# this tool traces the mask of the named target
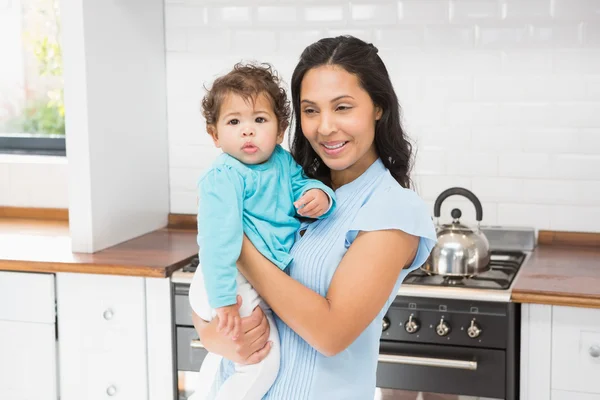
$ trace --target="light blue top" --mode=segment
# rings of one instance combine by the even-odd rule
[[[236,281],[237,271],[236,262],[240,255],[243,236],[244,232],[259,251],[281,269],[285,269],[292,259],[290,251],[300,224],[293,202],[309,189],[321,189],[329,195],[332,202],[330,210],[319,218],[325,218],[335,210],[334,192],[318,180],[307,178],[300,167],[288,152],[277,145],[270,159],[262,164],[248,165],[225,153],[219,156],[212,166],[199,180],[198,240],[200,265],[203,273],[210,307],[215,308],[236,304],[237,285]]]
[[[355,400],[373,399],[375,395],[377,362],[382,319],[394,299],[401,283],[408,273],[422,265],[426,260],[436,242],[436,234],[430,214],[425,204],[415,192],[401,187],[394,179],[381,161],[377,160],[359,178],[341,187],[335,192],[337,197],[337,209],[326,219],[303,225],[307,230],[303,236],[297,235],[297,241],[291,252],[294,259],[287,270],[290,276],[321,295],[325,296],[337,267],[345,253],[360,231],[371,231],[389,229],[397,229],[420,237],[417,254],[411,266],[402,271],[386,303],[375,319],[347,349],[332,357],[327,357],[319,353],[278,318],[276,319],[281,341],[281,359],[279,375],[265,398],[271,400],[330,400],[334,399]],[[213,392],[233,371],[233,363],[223,360],[220,375],[213,386]],[[366,264],[363,272],[368,275],[370,266]]]

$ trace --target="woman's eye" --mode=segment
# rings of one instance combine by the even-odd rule
[[[263,117],[257,117],[255,120],[255,122],[259,123],[263,123],[268,121]]]
[[[304,113],[309,114],[313,114],[317,112],[313,109],[307,108],[308,109],[304,109]]]
[[[352,107],[344,105],[341,105],[336,108],[336,111],[345,111],[351,109]]]
[[[237,119],[233,119],[229,121],[228,124],[232,125],[236,125],[239,124],[239,120]]]

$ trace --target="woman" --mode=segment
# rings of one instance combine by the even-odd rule
[[[427,207],[415,193],[408,189],[411,148],[401,127],[398,101],[386,69],[374,46],[352,37],[338,37],[319,40],[305,49],[292,76],[292,100],[296,122],[291,153],[309,176],[320,180],[335,189],[338,207],[329,218],[303,224],[291,253],[294,259],[286,272],[281,271],[262,256],[245,237],[238,268],[274,311],[281,338],[281,365],[277,380],[265,398],[270,399],[374,399],[376,372],[382,318],[393,300],[406,274],[424,263],[435,243],[435,232]],[[196,320],[201,339],[207,348],[230,359],[257,362],[268,352],[265,337],[268,333],[258,309],[244,324],[245,335],[235,344],[222,339],[216,332],[215,325]],[[232,363],[224,362],[217,386],[231,373]]]

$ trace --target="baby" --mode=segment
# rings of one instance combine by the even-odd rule
[[[279,337],[271,311],[244,277],[237,271],[236,262],[239,258],[244,233],[265,257],[283,270],[293,260],[289,253],[301,223],[296,217],[323,218],[335,210],[334,192],[320,181],[306,177],[302,169],[280,145],[289,122],[289,102],[276,74],[268,64],[236,64],[232,71],[216,80],[201,103],[208,130],[214,142],[223,152],[199,181],[198,235],[200,265],[193,278],[189,296],[191,307],[205,321],[218,316],[218,331],[235,339],[241,332],[241,317],[249,316],[256,306],[262,306],[270,326],[271,349],[265,360],[253,365],[235,365],[235,372],[220,388],[215,397],[220,400],[261,399],[273,384],[279,369]],[[200,370],[200,381],[206,385],[214,380],[220,357],[209,352]],[[238,311],[237,295],[243,298]]]

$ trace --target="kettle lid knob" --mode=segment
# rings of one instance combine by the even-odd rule
[[[462,215],[462,213],[460,209],[456,208],[451,211],[451,215],[454,220],[459,220]]]

